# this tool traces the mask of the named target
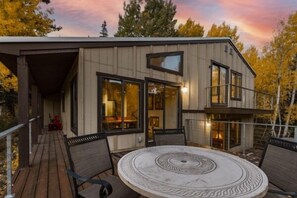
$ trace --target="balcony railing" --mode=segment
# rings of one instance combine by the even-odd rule
[[[225,85],[206,87],[206,108],[217,106],[222,106],[229,107],[250,109],[267,110],[272,110],[274,104],[273,95],[268,94],[263,92],[256,91],[251,89],[239,86],[228,84]]]
[[[12,142],[14,137],[13,135],[18,133],[19,129],[20,129],[26,125],[24,124],[19,124],[15,126],[4,131],[0,132],[0,140],[6,138],[6,192],[5,198],[9,198],[14,197],[12,193],[12,167],[13,155]],[[33,118],[29,120],[29,149],[30,155],[32,152],[32,122],[33,122],[40,118],[40,116],[35,117],[37,118]],[[2,196],[1,187],[0,190],[0,197],[2,197]],[[0,155],[2,154],[0,151]],[[1,180],[1,176],[0,178]]]

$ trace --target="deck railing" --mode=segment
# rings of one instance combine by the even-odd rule
[[[274,104],[273,95],[243,87],[229,84],[224,85],[207,87],[206,88],[206,103],[205,105],[207,108],[220,105],[223,106],[239,108],[255,109],[266,110],[272,110]]]
[[[6,137],[6,192],[5,198],[11,198],[15,196],[12,193],[12,165],[13,157],[12,143],[13,135],[17,133],[19,129],[20,129],[26,125],[24,124],[19,124],[15,126],[1,132],[0,133],[0,140]],[[40,118],[40,116],[38,116],[38,117],[30,119],[29,122],[29,149],[30,155],[32,152],[32,122],[33,122]]]
[[[234,123],[239,124],[242,134],[241,139],[241,143],[242,153],[245,154],[247,146],[246,145],[246,140],[247,134],[252,133],[254,137],[257,133],[261,134],[257,141],[261,141],[262,144],[265,145],[266,141],[272,134],[272,124],[260,123],[241,122],[237,121],[230,121],[210,120],[188,119],[185,120],[186,135],[186,139],[191,142],[197,143],[203,145],[212,146],[212,138],[213,136],[212,131],[212,127],[214,123],[230,124]],[[297,142],[297,125],[288,125],[288,135],[292,138]],[[276,125],[275,130],[276,128],[278,135],[278,131],[283,131],[286,125]],[[230,130],[230,126],[225,129]],[[229,145],[229,140],[225,143]],[[257,142],[256,143],[254,139],[254,147]],[[231,135],[230,134],[227,130],[227,134]]]

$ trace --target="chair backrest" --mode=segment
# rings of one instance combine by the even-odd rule
[[[65,143],[70,163],[71,170],[81,176],[89,178],[93,177],[107,170],[112,169],[114,174],[114,169],[111,157],[108,143],[107,138],[105,133],[98,133],[70,138],[68,140],[65,136]],[[82,185],[83,182],[76,181],[74,178],[74,183],[76,187]]]
[[[268,141],[267,145],[262,157],[261,161],[259,165],[262,170],[264,171],[268,178],[270,183],[271,183],[284,191],[295,192],[297,188],[297,143],[277,138],[271,137]]]
[[[183,126],[182,128],[172,129],[154,129],[154,138],[156,146],[163,145],[186,145],[185,130]]]

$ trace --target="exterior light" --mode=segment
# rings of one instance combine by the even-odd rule
[[[181,86],[181,89],[182,93],[187,93],[188,91],[188,87],[185,86],[185,83],[182,88]]]
[[[207,118],[206,125],[208,127],[212,126],[211,125],[211,118]]]

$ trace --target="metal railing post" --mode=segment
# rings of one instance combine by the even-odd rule
[[[297,127],[295,127],[294,130],[294,140],[297,141]]]
[[[7,140],[7,196],[6,194],[5,198],[12,198],[15,196],[13,195],[12,194],[12,153],[11,149],[12,145],[12,135],[10,134],[6,136]]]
[[[32,154],[32,123],[33,122],[29,121],[29,153]]]

